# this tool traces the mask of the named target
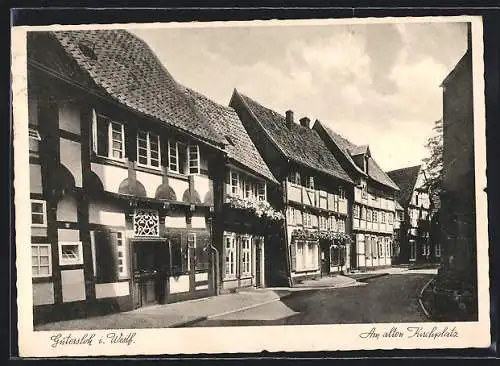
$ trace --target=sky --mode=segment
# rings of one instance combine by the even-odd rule
[[[424,23],[301,25],[284,26],[139,29],[131,31],[148,43],[160,60],[177,81],[227,106],[234,88],[265,106],[283,114],[290,108],[297,119],[307,116],[313,121],[317,119],[356,144],[368,144],[375,160],[386,171],[419,164],[428,154],[425,143],[431,135],[434,122],[442,117],[442,90],[439,85],[467,50],[466,23]]]

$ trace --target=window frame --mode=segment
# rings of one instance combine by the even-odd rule
[[[107,117],[105,117],[108,124],[107,128],[108,132],[108,154],[107,158],[117,161],[123,162],[126,158],[125,134],[124,123],[118,122],[111,119]],[[115,150],[112,145],[113,141],[114,141],[113,136],[113,124],[120,126],[121,140],[120,139],[121,147],[121,153],[122,157],[118,158],[113,156],[113,151]]]
[[[236,279],[237,269],[236,270],[237,262],[237,250],[236,235],[233,233],[224,233],[223,237],[224,243],[223,249],[224,251],[224,269],[223,276],[224,280],[229,280]],[[227,259],[230,252],[232,255],[231,259],[228,263]],[[227,271],[229,262],[229,268],[234,268],[232,272]],[[230,241],[230,246],[228,249],[227,240],[228,238]],[[232,263],[232,267],[231,266]]]
[[[191,255],[190,251],[191,249],[196,250],[197,244],[197,237],[196,233],[192,232],[188,232],[187,235],[186,241],[187,247],[187,265],[186,267],[188,272],[190,272],[192,268],[191,267]]]
[[[179,142],[175,141],[169,140],[167,142],[168,154],[167,152],[168,158],[168,171],[180,174],[179,153]],[[172,144],[176,145],[175,146],[175,163],[176,169],[172,169],[171,167],[172,163],[172,158],[173,156],[171,154]]]
[[[241,270],[240,277],[247,278],[252,276],[252,241],[250,236],[244,235],[240,237],[240,268]],[[248,271],[246,271],[245,265],[248,265]],[[245,261],[245,255],[249,257]],[[244,245],[245,242],[248,245]]]
[[[83,263],[83,250],[82,241],[64,241],[62,242],[58,242],[59,265],[59,266],[63,266],[82,265]],[[76,245],[78,249],[78,257],[75,259],[68,259],[63,257],[63,247],[67,245],[68,247],[69,245],[74,246]]]
[[[307,188],[310,189],[314,190],[315,188],[314,176],[308,176],[307,183]]]
[[[30,199],[31,222],[31,227],[47,227],[47,203],[45,200],[35,199]],[[43,223],[33,223],[33,208],[32,204],[34,203],[38,203],[42,204],[42,208],[43,212],[38,212],[34,214],[41,215],[42,215],[43,221]]]
[[[193,175],[200,174],[201,170],[200,165],[201,167],[201,158],[199,146],[198,144],[189,144],[187,147],[188,156],[187,157],[187,175]],[[195,160],[197,163],[196,167],[195,167],[197,171],[192,173],[192,169],[191,162],[194,161],[191,156],[193,147],[196,147],[196,160]]]
[[[267,186],[266,182],[260,181],[259,180],[256,184],[257,190],[257,200],[260,201],[267,201]]]
[[[32,242],[31,245],[31,258],[32,274],[32,278],[44,278],[51,277],[52,275],[52,248],[51,244],[47,243],[40,243]],[[33,247],[36,246],[39,248],[42,247],[48,248],[48,274],[33,274],[33,269],[34,265],[33,260]],[[39,273],[40,265],[40,256],[39,254],[37,255],[38,261],[37,269]]]
[[[157,170],[161,170],[162,166],[161,157],[161,142],[160,135],[154,132],[138,129],[136,136],[136,142],[137,156],[136,161],[138,166],[144,167]],[[139,160],[139,136],[141,133],[146,135],[146,154],[145,159],[146,157],[146,163],[141,163]],[[151,136],[155,136],[157,139],[157,149],[158,159],[153,159],[158,161],[158,166],[152,165],[152,161]],[[143,158],[145,156],[140,156]]]

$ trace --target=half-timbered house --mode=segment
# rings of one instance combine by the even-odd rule
[[[221,184],[214,173],[226,156],[224,147],[227,141],[196,109],[194,104],[143,41],[124,30],[33,32],[28,33],[28,76],[31,206],[31,240],[34,314],[36,322],[128,310],[156,303],[171,302],[214,294],[217,288],[212,240],[215,212],[223,202],[213,187]]]
[[[358,146],[334,132],[319,121],[315,121],[313,128],[321,137],[330,151],[349,174],[355,183],[354,187],[352,209],[352,223],[353,243],[351,247],[350,264],[351,268],[363,270],[392,265],[393,245],[392,241],[394,228],[395,202],[395,194],[399,188],[380,167],[372,156],[368,145]]]
[[[280,184],[280,194],[273,203],[277,209],[287,213],[281,229],[281,240],[267,247],[273,248],[267,253],[273,268],[270,274],[270,282],[274,284],[282,284],[286,278],[290,286],[304,279],[347,270],[350,264],[347,260],[350,223],[348,211],[352,181],[327,148],[317,133],[311,129],[309,119],[305,117],[298,123],[294,121],[293,111],[287,111],[285,116],[263,106],[257,102],[235,90],[232,96],[230,104],[236,111],[248,134],[255,144],[260,154]]]

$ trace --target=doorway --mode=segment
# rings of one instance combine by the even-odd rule
[[[330,262],[331,260],[330,245],[329,241],[323,241],[321,244],[321,274],[322,276],[329,275],[330,273]]]
[[[167,277],[169,261],[168,252],[168,247],[164,241],[133,241],[133,252],[134,304],[136,308],[151,305],[164,303],[166,295]]]

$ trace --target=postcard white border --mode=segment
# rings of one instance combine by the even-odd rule
[[[21,357],[89,356],[108,355],[144,355],[222,353],[242,353],[266,351],[326,351],[349,350],[458,348],[471,347],[482,348],[490,346],[488,234],[487,227],[486,166],[485,112],[482,20],[479,16],[452,16],[448,17],[403,17],[338,19],[328,20],[289,20],[168,23],[88,25],[62,26],[61,25],[12,27],[12,84],[13,110],[15,214],[17,268],[19,352]],[[56,331],[33,331],[31,270],[29,265],[30,251],[29,208],[29,173],[27,111],[27,79],[26,32],[37,30],[72,29],[76,30],[121,28],[126,29],[200,27],[226,27],[312,25],[397,23],[402,22],[471,22],[473,48],[474,112],[474,130],[478,269],[479,317],[478,322],[434,323],[410,323],[376,324],[378,330],[390,329],[392,325],[400,329],[420,325],[428,329],[435,325],[440,329],[456,327],[460,337],[432,339],[426,338],[400,338],[360,339],[359,334],[369,330],[373,324],[276,326],[144,329],[120,330],[124,332],[136,332],[135,343],[132,347],[122,344],[104,345],[94,342],[93,346],[81,345],[70,345],[52,348],[50,338]],[[65,335],[70,333],[76,337],[88,333],[95,333],[97,337],[109,332],[105,330],[61,331]]]

